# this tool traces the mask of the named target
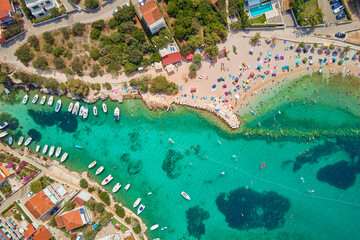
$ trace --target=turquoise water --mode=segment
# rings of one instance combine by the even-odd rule
[[[90,175],[99,182],[109,174],[113,174],[114,180],[106,187],[110,191],[117,181],[124,185],[131,183],[130,191],[121,190],[114,195],[130,209],[137,198],[141,197],[147,209],[140,215],[149,227],[158,223],[160,227],[167,226],[169,230],[148,232],[149,238],[174,239],[356,239],[360,214],[359,172],[359,139],[354,137],[332,138],[309,141],[290,140],[276,141],[259,136],[258,140],[227,133],[193,110],[180,107],[171,112],[149,111],[140,100],[128,100],[122,104],[106,101],[109,111],[106,116],[101,109],[102,102],[95,103],[99,111],[99,116],[90,115],[88,119],[84,120],[67,113],[68,99],[62,98],[63,106],[60,113],[54,113],[54,107],[35,105],[30,102],[36,91],[31,91],[29,101],[26,105],[20,104],[25,92],[12,90],[12,94],[8,96],[0,94],[1,108],[0,121],[11,118],[19,123],[19,127],[10,131],[15,137],[15,143],[22,134],[27,137],[29,133],[36,138],[41,146],[45,144],[59,146],[70,155],[65,164],[69,169],[79,171],[88,171],[87,166],[95,159],[98,163],[96,168],[89,170]],[[325,127],[326,119],[340,115],[332,112],[337,107],[330,104],[323,108],[321,105],[307,106],[310,112],[305,112],[302,119],[311,116]],[[298,112],[303,106],[290,108],[291,104],[287,104],[281,109],[285,117],[277,128],[284,127],[294,127],[292,121],[300,117]],[[329,128],[357,128],[359,119],[356,115],[341,110],[343,122],[330,122]],[[265,112],[252,121],[270,122],[261,126],[272,128],[272,118],[275,113]],[[120,122],[113,121],[113,111],[117,105],[121,111]],[[310,129],[312,123],[298,121],[296,126],[300,129]],[[99,176],[95,176],[95,170],[101,165],[105,166],[105,171]],[[186,201],[180,194],[183,190],[191,196],[191,201]],[[81,145],[84,149],[77,149],[73,145]],[[31,143],[31,148],[35,150],[36,145]],[[169,138],[173,139],[174,144],[168,142]],[[148,192],[154,193],[148,196]]]
[[[263,4],[258,6],[254,8],[252,8],[250,9],[251,17],[256,17],[262,14],[272,10],[272,6],[270,1],[269,3]]]

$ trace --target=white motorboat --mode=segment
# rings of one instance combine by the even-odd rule
[[[45,145],[42,151],[42,154],[46,154],[46,153],[48,149],[48,145]]]
[[[36,152],[39,152],[41,147],[42,146],[38,145],[36,147]]]
[[[30,136],[25,142],[25,146],[27,146],[31,143],[32,139]]]
[[[85,106],[81,106],[79,114],[79,116],[83,116],[85,108],[83,107]]]
[[[139,205],[142,199],[140,198],[139,198],[134,202],[133,207],[135,208]]]
[[[52,96],[51,95],[48,101],[48,105],[51,106],[53,105],[54,97]]]
[[[24,104],[26,104],[28,100],[28,95],[26,94],[23,99],[22,102]]]
[[[67,156],[68,158],[68,153],[64,153],[61,158],[61,162],[62,164],[65,160],[66,162]]]
[[[4,88],[5,93],[8,95],[10,94],[10,90],[9,92],[8,88]]]
[[[141,204],[138,209],[137,211],[137,215],[139,215],[144,211],[145,207],[143,204]]]
[[[158,226],[160,225],[156,224],[154,225],[149,229],[152,231],[157,229],[158,228],[160,227]]]
[[[114,111],[114,118],[115,120],[119,120],[120,116],[120,111],[118,107],[116,107]]]
[[[88,107],[86,106],[84,108],[84,112],[83,117],[85,120],[88,116]]]
[[[72,111],[74,105],[72,101],[69,105],[68,110],[68,112],[72,112]]]
[[[152,240],[162,240],[159,238],[155,238]]]
[[[55,111],[55,112],[59,112],[61,108],[61,106],[62,104],[60,99],[59,99],[56,104]]]
[[[88,165],[89,170],[90,169],[94,167],[97,163],[98,162],[94,161]]]
[[[0,133],[0,138],[2,138],[8,135],[8,132],[6,131]]]
[[[79,111],[80,103],[78,102],[76,102],[73,108],[72,113],[72,114],[77,115]]]
[[[33,99],[32,102],[33,103],[35,104],[37,101],[39,96],[37,95],[39,94],[36,94]]]
[[[21,136],[18,142],[18,145],[21,146],[24,140],[24,138],[25,137]]]
[[[104,113],[107,113],[107,106],[104,102],[102,105],[102,110],[103,108]]]
[[[49,152],[49,157],[50,157],[54,154],[55,148],[55,146],[51,146]]]
[[[117,184],[113,187],[112,192],[115,193],[118,191],[119,191],[120,187],[121,189],[121,184],[119,183],[115,183]]]
[[[44,104],[46,100],[46,95],[44,95],[41,99],[40,104],[43,105],[44,105]]]
[[[183,191],[182,190],[181,194],[185,199],[190,200],[190,198],[188,194]]]
[[[1,130],[7,127],[9,124],[8,122],[4,122],[0,124],[0,130]]]
[[[101,167],[97,169],[96,174],[97,175],[101,174],[103,172],[104,168],[102,165]]]
[[[102,181],[102,185],[104,186],[110,183],[113,179],[112,175],[111,174],[109,175]]]
[[[58,147],[56,151],[55,156],[58,157],[60,156],[62,150],[61,147]]]
[[[98,111],[96,106],[93,107],[93,112],[96,117],[98,115]]]
[[[127,184],[124,188],[127,192],[130,187],[130,184]]]

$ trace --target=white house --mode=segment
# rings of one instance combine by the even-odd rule
[[[142,18],[144,22],[149,29],[152,35],[159,31],[166,26],[165,20],[164,19],[161,13],[154,0],[147,0],[144,5],[139,7],[141,14],[142,14]]]
[[[59,7],[57,1],[55,0],[25,0],[25,3],[28,8],[29,8],[36,19],[42,18],[46,16],[50,15],[50,11],[51,9]]]

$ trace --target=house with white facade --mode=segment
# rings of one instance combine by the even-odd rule
[[[35,18],[36,19],[42,18],[47,16],[50,15],[50,10],[54,8],[58,8],[59,6],[56,0],[24,0],[26,5],[30,10]]]
[[[158,32],[163,28],[166,26],[165,20],[164,19],[161,13],[154,0],[147,0],[144,5],[140,6],[139,9],[142,15],[142,19],[145,24],[148,28],[150,30],[151,34],[154,34]]]

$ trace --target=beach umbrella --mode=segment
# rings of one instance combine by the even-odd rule
[[[204,95],[203,99],[207,99],[206,95],[205,97]]]
[[[310,65],[313,65],[313,61],[311,59],[309,62]]]
[[[307,62],[308,59],[305,57],[303,60],[303,62]]]
[[[249,80],[246,80],[246,83],[249,84]]]
[[[237,93],[235,96],[235,100],[236,100],[240,97],[239,96]]]
[[[334,58],[332,58],[332,63],[335,63],[336,61],[336,59]]]
[[[236,76],[235,81],[239,81],[239,78],[237,77]]]
[[[227,102],[230,100],[227,98],[224,100]]]
[[[252,49],[251,47],[250,52],[253,52],[253,48]]]
[[[261,65],[258,65],[257,68],[261,69]]]
[[[273,48],[274,48],[274,44],[271,44],[270,47]]]
[[[275,57],[278,58],[279,58],[279,54],[276,54]]]
[[[350,59],[347,57],[346,56],[344,60],[347,61]]]
[[[220,110],[218,106],[216,106],[215,109],[215,111],[219,111]]]
[[[296,65],[299,65],[300,61],[298,60],[296,63]]]
[[[224,83],[223,88],[227,88],[227,85],[225,84]]]
[[[221,98],[223,99],[220,101],[225,102],[225,98]]]
[[[355,52],[351,52],[351,53],[352,58],[355,54]]]
[[[214,100],[214,97],[212,95],[211,100]]]
[[[250,74],[250,77],[253,77],[254,75],[254,73],[252,71]]]
[[[216,88],[216,84],[214,84],[211,86],[215,89]]]
[[[242,87],[245,88],[247,86],[244,84],[242,84]]]

